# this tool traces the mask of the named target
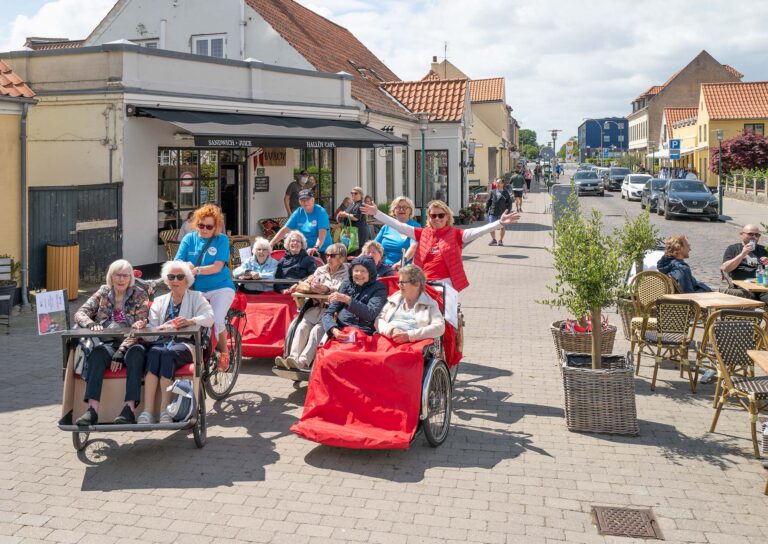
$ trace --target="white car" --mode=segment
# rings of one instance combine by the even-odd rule
[[[632,174],[625,176],[621,186],[621,198],[629,200],[641,200],[642,192],[646,184],[652,177],[652,176],[644,174]]]

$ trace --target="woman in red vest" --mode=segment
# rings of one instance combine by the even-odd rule
[[[378,210],[375,205],[361,205],[361,211],[418,242],[418,248],[414,257],[414,264],[422,268],[428,280],[441,280],[450,285],[457,291],[461,291],[469,285],[461,258],[461,252],[464,245],[492,231],[499,229],[500,225],[508,225],[519,221],[521,214],[505,212],[499,220],[476,228],[462,229],[453,227],[454,220],[452,212],[445,202],[433,199],[428,205],[427,227],[421,228],[402,223]]]

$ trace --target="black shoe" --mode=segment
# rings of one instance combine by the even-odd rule
[[[76,420],[75,424],[79,426],[85,426],[96,425],[98,422],[98,415],[93,407],[89,406],[87,411],[79,418]]]
[[[120,414],[115,418],[114,423],[117,424],[136,424],[136,418],[134,412],[128,406],[124,406]]]

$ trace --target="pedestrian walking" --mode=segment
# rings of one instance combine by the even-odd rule
[[[499,220],[504,212],[511,212],[512,200],[508,192],[505,188],[505,181],[501,178],[497,178],[494,187],[490,192],[486,205],[486,214],[488,218],[488,223],[493,223]],[[502,225],[499,225],[499,241],[496,240],[496,231],[492,230],[490,233],[492,239],[489,246],[503,246],[503,240],[506,228]]]
[[[521,212],[523,203],[523,197],[525,189],[525,180],[523,175],[519,173],[515,173],[510,179],[510,183],[512,187],[512,193],[516,209],[517,212]]]
[[[530,192],[531,183],[532,179],[532,173],[530,169],[526,167],[524,167],[523,172],[526,188],[526,192]]]

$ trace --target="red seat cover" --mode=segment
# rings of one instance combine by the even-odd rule
[[[246,310],[247,320],[242,329],[242,353],[244,357],[261,358],[273,358],[282,354],[284,349],[285,337],[291,322],[298,313],[297,305],[290,295],[275,293],[266,293],[262,294],[245,294],[248,302]]]

